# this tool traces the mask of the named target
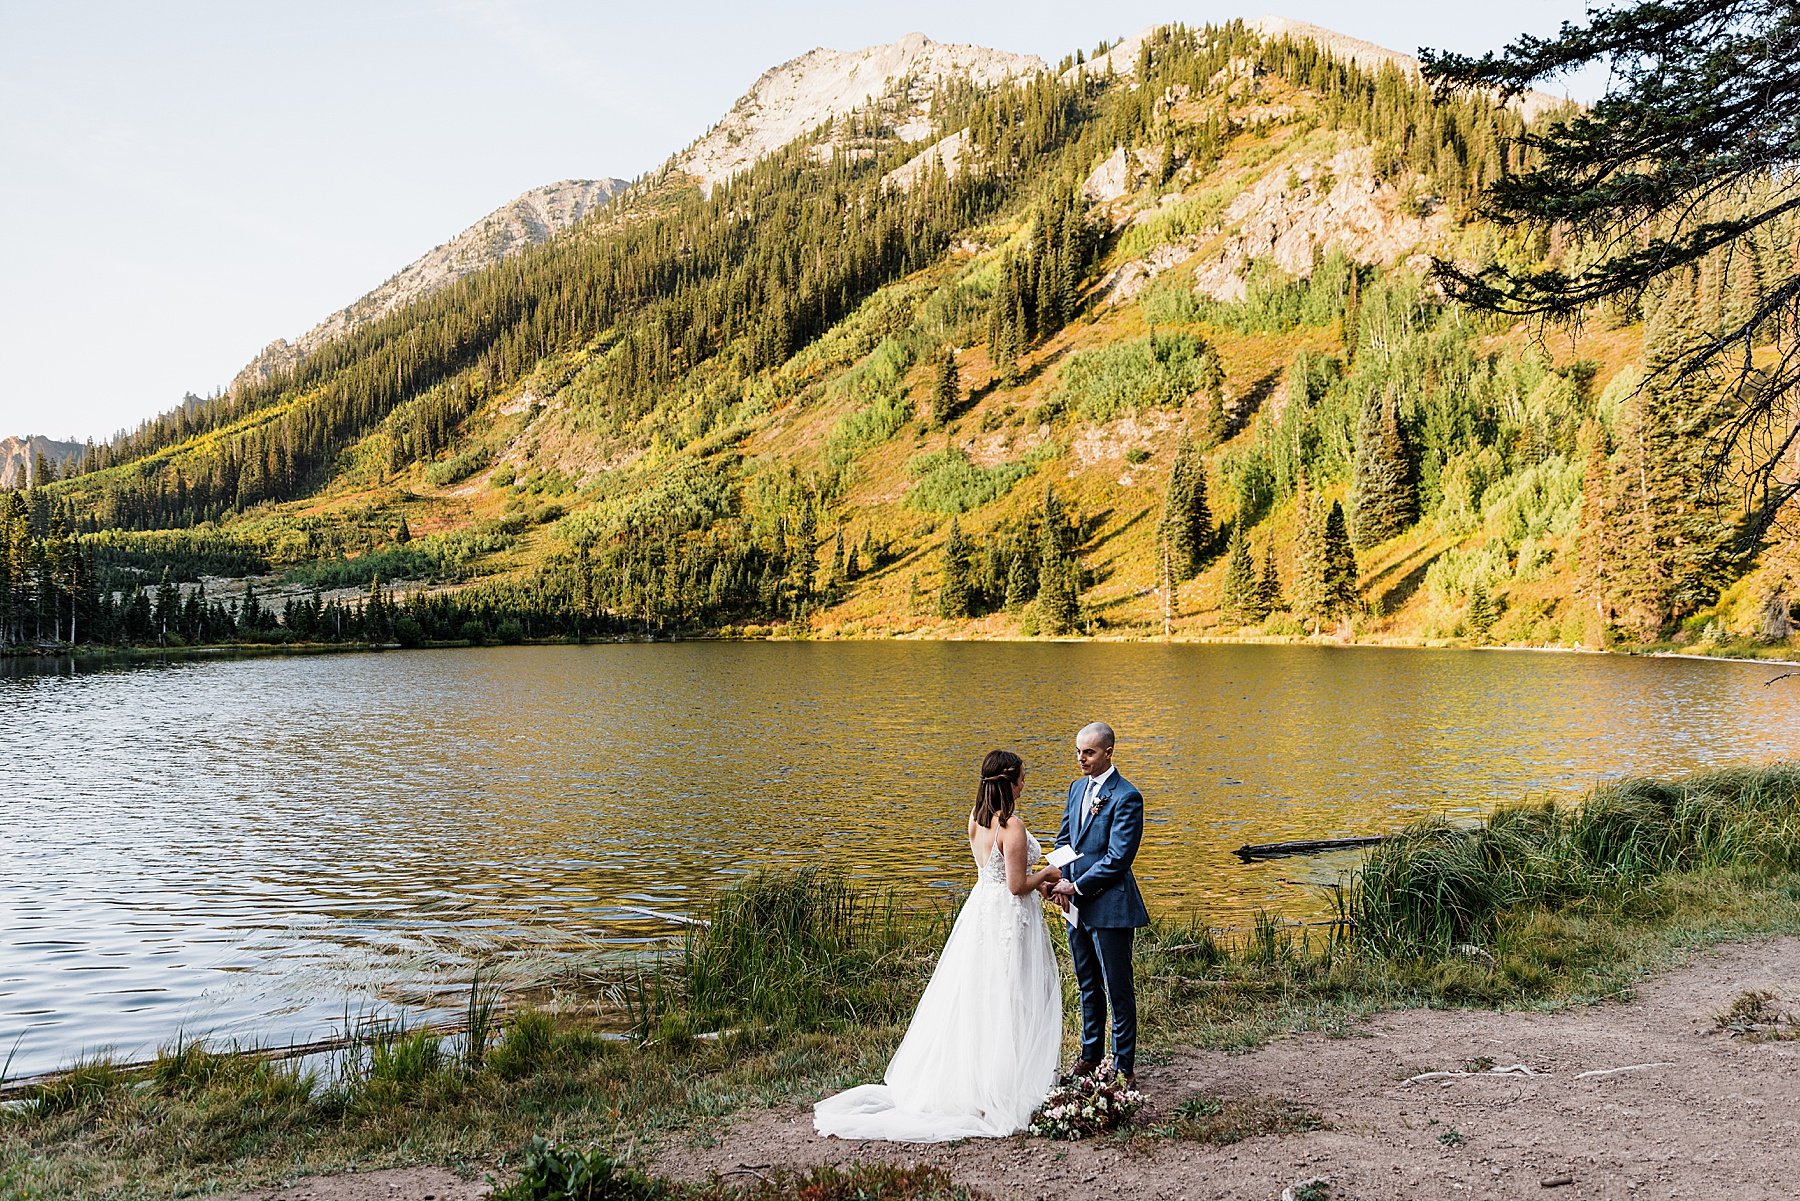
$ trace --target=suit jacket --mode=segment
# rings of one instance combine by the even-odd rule
[[[1079,924],[1097,928],[1134,928],[1149,925],[1149,916],[1130,868],[1142,838],[1144,805],[1141,793],[1116,770],[1100,791],[1100,811],[1081,824],[1081,810],[1089,777],[1078,777],[1070,786],[1056,845],[1073,847],[1081,856],[1064,869],[1065,878],[1072,881],[1080,894],[1073,900],[1079,909]]]

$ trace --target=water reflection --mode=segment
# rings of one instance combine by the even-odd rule
[[[961,833],[980,756],[994,745],[1014,746],[1028,760],[1027,820],[1053,832],[1077,726],[1100,717],[1120,730],[1119,766],[1147,795],[1149,826],[1138,872],[1153,910],[1196,909],[1216,924],[1240,923],[1259,906],[1313,912],[1321,901],[1292,880],[1328,878],[1354,860],[1239,865],[1229,851],[1245,842],[1383,831],[1425,811],[1470,814],[1531,792],[1579,790],[1599,777],[1791,758],[1800,752],[1791,695],[1760,687],[1770,668],[1725,662],[1298,647],[909,643],[598,646],[176,663],[119,671],[13,671],[0,679],[0,746],[6,766],[0,873],[0,1042],[27,1030],[12,1071],[32,1071],[107,1045],[132,1054],[181,1029],[306,1039],[338,1019],[360,989],[457,967],[497,943],[637,940],[668,928],[641,910],[680,911],[700,892],[755,868],[822,860],[930,897],[970,875]]]

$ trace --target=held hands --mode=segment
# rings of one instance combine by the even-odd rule
[[[1042,897],[1047,900],[1051,898],[1051,891],[1062,879],[1062,875],[1059,869],[1054,866],[1047,866],[1040,871],[1037,890]]]

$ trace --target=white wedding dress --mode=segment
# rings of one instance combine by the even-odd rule
[[[986,862],[978,864],[978,880],[958,916],[904,1038],[887,1069],[883,1084],[858,1086],[815,1104],[815,1130],[842,1138],[921,1142],[1004,1136],[1022,1130],[1056,1081],[1062,1036],[1062,988],[1038,893],[1015,897],[1007,887],[1003,852],[997,844]],[[1042,848],[1028,833],[1029,862],[1036,862]]]

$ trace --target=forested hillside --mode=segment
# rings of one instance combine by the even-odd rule
[[[1467,261],[1551,262],[1573,252],[1562,236],[1495,228],[1472,218],[1483,187],[1523,163],[1518,111],[1471,97],[1442,103],[1402,67],[1359,68],[1300,38],[1267,39],[1238,26],[1175,28],[1012,82],[931,81],[929,148],[896,136],[895,115],[922,81],[811,132],[711,190],[671,169],[561,235],[365,325],[262,383],[158,418],[90,452],[60,480],[0,495],[0,642],[458,639],[781,631],[791,635],[1308,635],[1592,645],[1672,641],[1718,647],[1789,638],[1797,541],[1783,525],[1753,531],[1718,450],[1734,397],[1656,374],[1658,364],[1757,298],[1766,278],[1795,270],[1792,222],[1635,305],[1591,313],[1575,328],[1518,328],[1444,302],[1423,275],[1431,254]]]

